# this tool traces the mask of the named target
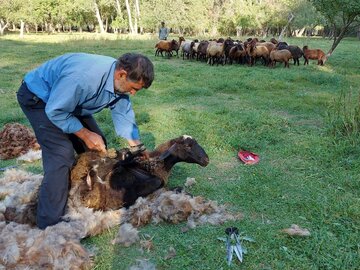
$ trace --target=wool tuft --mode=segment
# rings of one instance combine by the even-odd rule
[[[26,153],[31,149],[37,150],[41,148],[40,147],[33,132],[27,127],[18,123],[9,123],[4,126],[3,130],[0,131],[0,159],[4,159],[3,160],[15,158]]]
[[[0,220],[12,220],[16,222],[0,222],[0,237],[1,241],[0,250],[0,269],[2,265],[6,269],[90,269],[93,263],[91,259],[91,254],[81,245],[80,240],[85,237],[98,234],[120,223],[124,210],[106,211],[107,212],[97,211],[84,207],[79,207],[69,198],[65,217],[63,218],[68,222],[61,222],[53,226],[49,226],[45,230],[41,230],[31,225],[35,223],[35,219],[30,223],[29,216],[33,219],[35,218],[37,191],[40,185],[42,179],[42,175],[35,175],[22,171],[12,169],[4,172],[3,176],[0,180],[0,196],[4,198],[0,203]],[[28,224],[21,224],[17,222],[27,223]]]
[[[129,270],[156,270],[156,269],[155,265],[148,260],[138,260],[137,264],[130,267]]]
[[[308,229],[302,228],[299,226],[295,224],[292,224],[290,228],[283,229],[282,232],[283,232],[291,236],[297,236],[306,237],[311,235],[310,231]]]
[[[137,227],[142,226],[151,222],[155,223],[164,222],[172,223],[176,224],[184,221],[188,221],[188,227],[193,228],[198,225],[208,223],[214,225],[218,225],[223,223],[228,220],[240,219],[240,215],[235,216],[227,212],[224,206],[218,206],[216,202],[208,200],[206,200],[200,196],[194,197],[184,193],[177,193],[173,191],[168,191],[164,189],[160,189],[147,197],[148,198],[139,198],[134,205],[129,208],[124,218],[134,226]]]
[[[196,184],[196,182],[195,178],[187,177],[186,181],[184,185],[186,186],[184,187],[190,187]]]
[[[42,154],[41,150],[36,150],[30,149],[28,152],[22,155],[17,158],[17,161],[29,162],[33,162],[41,159],[42,158]]]
[[[125,223],[120,226],[118,233],[116,237],[112,242],[112,244],[120,244],[126,247],[128,247],[137,242],[140,240],[138,233],[139,233],[137,229],[133,227],[130,223]]]

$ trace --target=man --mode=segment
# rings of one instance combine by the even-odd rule
[[[154,66],[148,58],[139,54],[127,53],[116,59],[110,57],[80,53],[69,53],[61,56],[44,63],[39,67],[27,73],[17,93],[18,102],[33,128],[42,150],[44,177],[39,192],[37,211],[37,226],[42,229],[59,222],[64,213],[68,195],[69,174],[74,162],[74,148],[77,153],[81,153],[87,150],[106,151],[106,139],[91,115],[105,108],[110,108],[116,133],[128,141],[131,151],[147,155],[146,149],[140,140],[138,128],[135,121],[135,117],[128,94],[135,95],[137,91],[150,86],[154,78]]]
[[[168,28],[166,27],[165,26],[165,22],[161,22],[161,27],[159,29],[159,39],[162,40],[167,40],[167,39],[169,32]]]

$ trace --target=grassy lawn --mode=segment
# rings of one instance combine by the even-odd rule
[[[202,62],[184,60],[174,57],[170,59],[154,56],[155,39],[147,37],[142,40],[95,38],[89,36],[49,35],[37,35],[20,40],[15,36],[0,37],[0,126],[13,121],[29,125],[17,103],[15,94],[24,74],[50,58],[69,52],[84,52],[102,54],[116,57],[126,52],[133,51],[148,55],[155,65],[155,80],[151,88],[140,92],[132,100],[144,143],[151,149],[165,141],[183,134],[191,135],[204,147],[210,158],[209,166],[204,168],[188,164],[177,164],[169,181],[170,186],[183,186],[187,177],[194,177],[198,183],[187,191],[229,206],[230,211],[244,213],[244,218],[239,221],[226,223],[221,226],[202,226],[184,233],[180,230],[186,224],[167,224],[149,225],[140,229],[141,236],[147,234],[153,237],[154,249],[149,252],[141,253],[139,244],[128,248],[109,244],[118,232],[118,228],[83,241],[86,246],[96,250],[95,269],[126,269],[138,259],[147,258],[156,265],[156,269],[228,269],[232,268],[251,269],[360,269],[360,140],[359,130],[350,132],[348,136],[343,135],[341,125],[343,119],[338,119],[336,109],[359,108],[360,72],[360,41],[353,39],[343,40],[324,67],[317,66],[315,61],[311,61],[309,66],[295,66],[285,69],[278,64],[276,68],[270,69],[259,64],[254,67],[236,65],[218,66],[209,66]],[[241,266],[228,267],[225,260],[225,244],[216,238],[225,236],[224,231],[227,226],[236,226],[246,235],[256,239],[255,243],[244,242],[248,251]],[[115,137],[110,114],[105,110],[95,116],[106,135],[111,147],[125,146],[124,141]],[[330,46],[330,40],[302,38],[286,40],[292,44],[327,50]],[[237,158],[238,149],[245,149],[259,154],[261,159],[258,165],[244,166]],[[279,231],[293,224],[310,229],[311,236],[307,238],[288,237]],[[30,165],[19,165],[26,169],[41,173],[41,162]],[[165,259],[169,247],[175,247],[176,255],[173,259]],[[0,161],[0,167],[17,164],[15,160]],[[341,104],[341,94],[347,97],[345,105]],[[357,122],[351,118],[345,121]]]

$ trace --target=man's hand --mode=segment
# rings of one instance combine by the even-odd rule
[[[106,153],[106,148],[103,140],[101,136],[85,128],[83,128],[77,132],[73,133],[82,140],[83,140],[87,147],[91,150],[100,151],[98,152]]]
[[[135,156],[140,156],[142,160],[146,159],[149,159],[149,153],[143,143],[140,142],[142,141],[136,140],[128,140],[128,142],[130,146],[130,152]]]

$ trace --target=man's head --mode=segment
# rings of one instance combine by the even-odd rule
[[[114,86],[115,90],[121,93],[129,93],[134,95],[137,91],[141,89],[150,87],[154,78],[154,67],[151,61],[147,57],[140,54],[132,53],[126,53],[118,58],[116,64],[114,78]]]
[[[161,22],[161,24],[164,28],[165,25],[165,22]]]

